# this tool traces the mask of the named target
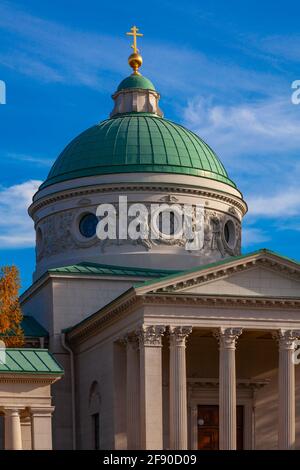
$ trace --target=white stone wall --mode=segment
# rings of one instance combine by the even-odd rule
[[[136,175],[124,174],[80,179],[75,181],[57,184],[38,192],[30,209],[30,214],[34,220],[37,233],[37,264],[34,278],[36,279],[50,268],[78,263],[84,261],[118,265],[173,269],[185,269],[239,254],[241,243],[241,220],[246,210],[246,206],[239,191],[225,184],[204,178],[180,175],[156,174],[142,174]],[[198,250],[186,251],[184,238],[171,241],[164,239],[156,241],[113,240],[101,241],[96,237],[86,238],[81,235],[79,229],[79,222],[82,216],[88,213],[95,213],[98,206],[104,203],[112,203],[118,208],[119,195],[127,196],[128,204],[141,203],[150,208],[151,204],[174,204],[180,206],[202,204],[204,208],[204,246]],[[228,244],[225,239],[224,226],[228,220],[232,221],[232,236]],[[151,225],[149,219],[146,224]]]
[[[49,332],[49,347],[65,371],[64,377],[58,382],[53,390],[53,402],[56,408],[53,418],[53,444],[56,449],[72,449],[72,424],[71,391],[70,358],[69,354],[61,345],[61,333],[62,329],[75,325],[93,313],[130,288],[139,278],[134,278],[130,280],[96,278],[92,279],[69,277],[62,278],[56,277],[46,282],[28,296],[23,296],[22,303],[22,310],[24,314],[34,316]],[[93,358],[91,362],[94,368],[97,363]]]

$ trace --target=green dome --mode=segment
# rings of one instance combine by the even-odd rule
[[[152,82],[147,78],[141,75],[133,74],[123,80],[119,85],[116,91],[120,91],[126,89],[131,89],[135,88],[144,89],[154,90],[155,92],[155,88]]]
[[[236,186],[228,177],[226,170],[213,150],[195,134],[182,126],[152,114],[142,113],[130,113],[108,119],[86,130],[73,140],[61,153],[51,169],[47,179],[40,188],[63,181],[90,176],[119,173],[154,172],[199,176],[222,182],[234,187]]]

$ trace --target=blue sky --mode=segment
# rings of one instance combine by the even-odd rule
[[[300,260],[300,107],[291,103],[291,83],[300,78],[299,62],[300,58],[299,2],[241,0],[195,1],[162,0],[121,2],[44,0],[0,1],[0,79],[5,81],[7,88],[7,104],[0,107],[0,265],[13,263],[20,267],[23,289],[29,285],[34,267],[34,232],[26,209],[39,182],[45,179],[53,161],[68,142],[82,130],[107,117],[112,107],[111,95],[121,80],[130,73],[127,63],[129,41],[125,34],[134,23],[145,33],[139,45],[144,58],[142,73],[150,78],[162,95],[161,105],[166,117],[186,125],[207,141],[218,154],[250,205],[244,224],[243,252],[265,247]]]

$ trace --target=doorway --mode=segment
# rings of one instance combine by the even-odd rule
[[[219,450],[219,405],[198,405],[198,450]],[[244,407],[238,404],[237,409],[237,449],[242,451],[243,447]]]

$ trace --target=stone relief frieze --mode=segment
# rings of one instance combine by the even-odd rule
[[[67,251],[76,247],[74,240],[71,233],[71,228],[75,213],[75,211],[67,211],[65,212],[48,216],[45,220],[40,223],[38,227],[41,231],[41,240],[37,240],[36,253],[38,261],[44,257],[47,257],[58,254],[62,252]]]
[[[96,236],[91,239],[84,240],[79,233],[79,221],[83,208],[78,208],[58,213],[52,214],[39,222],[36,227],[37,232],[39,229],[41,236],[37,236],[36,251],[37,262],[45,257],[49,257],[60,253],[69,251],[79,248],[88,248],[92,246],[99,246],[99,249],[103,252],[107,251],[110,246],[133,245],[143,247],[147,252],[159,245],[176,246],[184,248],[186,243],[190,241],[184,234],[182,238],[176,238],[160,236],[155,239],[150,237],[133,240],[129,238],[122,240],[118,239],[118,223],[117,226],[117,238],[114,240],[109,239],[103,240],[99,240]],[[239,222],[234,216],[233,211],[228,210],[228,214],[219,213],[204,207],[204,241],[199,242],[199,249],[193,251],[194,254],[198,252],[201,255],[209,257],[212,252],[218,252],[221,257],[228,255],[234,256],[240,254],[241,238],[241,227]],[[235,229],[235,242],[229,246],[224,235],[224,225],[229,218],[233,222]],[[151,204],[144,204],[148,210],[148,215],[141,219],[140,225],[141,225],[140,231],[150,232],[151,224]],[[193,213],[192,226],[194,232],[197,222],[195,215]],[[115,203],[115,208],[118,221],[118,205]],[[130,223],[135,217],[128,217],[128,227]],[[172,202],[181,207],[182,205],[173,199]]]

